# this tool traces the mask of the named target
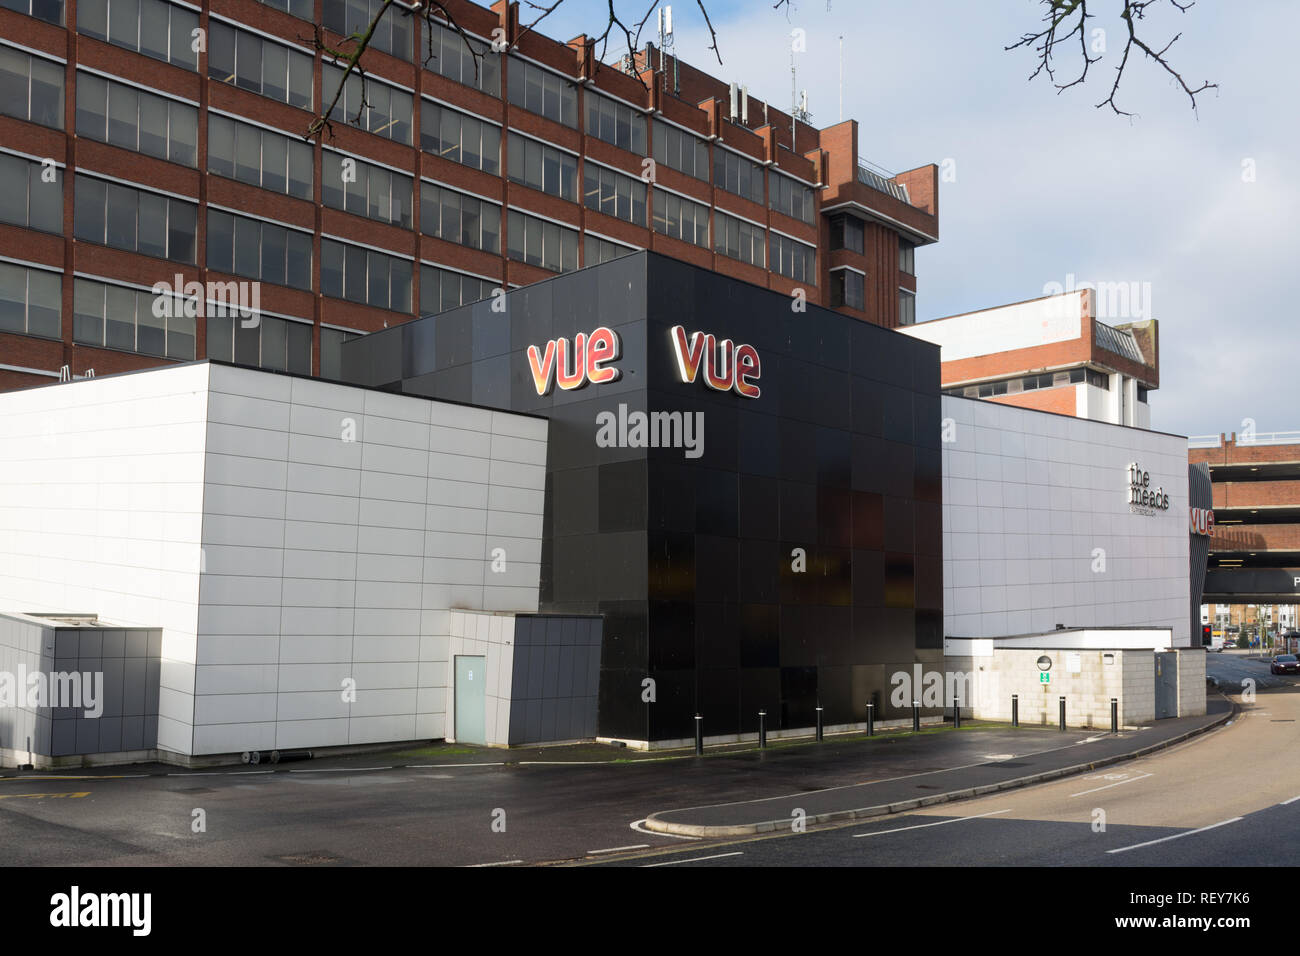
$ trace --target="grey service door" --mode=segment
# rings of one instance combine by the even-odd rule
[[[1155,717],[1159,719],[1177,716],[1178,710],[1177,666],[1177,653],[1173,652],[1158,653],[1154,654],[1155,662]]]
[[[455,685],[454,689],[455,709],[454,735],[457,742],[485,745],[486,677],[486,658],[482,656],[468,656],[456,655],[455,660]]]

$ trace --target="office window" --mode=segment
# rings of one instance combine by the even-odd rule
[[[905,290],[899,290],[899,301],[898,305],[900,326],[914,325],[916,321],[915,306],[915,294]]]
[[[74,182],[74,233],[77,239],[178,262],[195,263],[197,208],[196,204],[77,173]]]
[[[576,88],[570,80],[516,57],[510,57],[508,98],[510,103],[572,128],[577,126],[576,110],[577,96]]]
[[[732,193],[760,204],[764,203],[764,193],[763,166],[737,154],[722,148],[714,148],[714,185]]]
[[[709,247],[709,207],[660,189],[655,192],[654,230],[662,234],[690,242],[705,248]]]
[[[420,315],[434,314],[490,297],[499,284],[472,276],[428,265],[421,265]]]
[[[577,156],[515,133],[511,131],[508,135],[508,176],[512,181],[570,201],[577,201]]]
[[[208,67],[209,77],[296,107],[311,109],[314,101],[312,85],[313,57],[300,51],[213,19],[210,23],[208,41]]]
[[[250,366],[302,374],[311,374],[311,356],[312,324],[259,314],[255,323],[236,315],[208,316],[206,321],[208,358]]]
[[[654,144],[653,150],[655,161],[690,176],[707,182],[709,178],[709,155],[707,142],[683,130],[655,118],[653,126]]]
[[[1004,381],[1002,382],[985,383],[978,386],[977,391],[977,397],[984,398],[1004,395],[1008,394],[1008,383]],[[911,324],[909,323],[899,323],[902,324]]]
[[[310,291],[311,286],[312,235],[274,223],[232,214],[209,207],[207,215],[207,268],[229,274]]]
[[[0,0],[0,8],[13,10],[60,26],[64,26],[64,5],[63,0]]]
[[[155,296],[153,292],[78,278],[74,282],[74,341],[79,344],[141,353],[183,360],[193,360],[195,356],[195,317],[178,296]]]
[[[829,221],[830,237],[830,250],[837,250],[844,249],[861,254],[864,252],[864,223],[855,217],[844,214],[838,214],[830,217]]]
[[[195,107],[89,73],[78,72],[76,87],[76,129],[78,135],[191,167],[196,165],[198,111]]]
[[[324,0],[322,21],[325,27],[344,37],[363,34],[384,6],[384,0]],[[411,60],[413,27],[416,17],[406,14],[400,6],[394,5],[376,25],[368,46],[404,60]]]
[[[814,224],[815,206],[812,188],[787,176],[773,173],[771,185],[770,204],[772,209],[793,218],[809,224]]]
[[[586,133],[618,147],[643,156],[647,154],[646,134],[646,118],[640,111],[613,99],[588,90],[585,98],[586,110]]]
[[[427,181],[421,182],[421,230],[424,234],[496,254],[500,252],[501,209],[498,205]]]
[[[329,380],[338,381],[342,379],[342,347],[344,343],[360,337],[366,333],[322,326],[320,330],[320,378]]]
[[[77,8],[77,32],[137,52],[188,70],[198,70],[197,40],[195,34],[199,27],[199,14],[195,11],[158,0],[79,0]],[[214,22],[212,32],[217,30]]]
[[[915,275],[915,265],[914,254],[915,246],[911,243],[900,238],[899,243],[899,268],[901,272],[910,275]]]
[[[321,294],[399,312],[410,312],[412,301],[412,266],[411,261],[332,239],[322,239]]]
[[[0,222],[60,234],[63,229],[63,170],[56,167],[48,169],[38,162],[10,154],[0,153],[0,182],[5,185],[0,191]]]
[[[766,244],[764,228],[715,210],[715,231],[714,250],[718,253],[760,267],[765,267]]]
[[[8,263],[0,263],[0,332],[10,332],[54,339],[61,339],[62,278],[60,273],[25,267]]]
[[[1141,403],[1148,403],[1149,393],[1149,388],[1142,385],[1137,385],[1137,401]]]
[[[331,118],[403,144],[411,144],[413,97],[410,92],[382,82],[371,75],[364,78],[354,71],[347,78],[342,95],[331,113]],[[331,64],[323,64],[323,103],[328,104],[332,102],[345,71],[342,67]]]
[[[426,99],[422,100],[421,147],[425,150],[448,160],[496,175],[500,167],[501,129],[495,125]]]
[[[860,310],[865,309],[865,279],[863,275],[848,269],[838,269],[830,273],[830,284],[831,306],[836,308],[844,306]]]
[[[420,56],[428,69],[456,82],[476,88],[494,97],[500,96],[500,54],[493,52],[490,45],[476,39],[462,37],[456,29],[425,19],[430,31],[428,35],[421,38]]]
[[[305,142],[223,116],[208,112],[208,169],[211,173],[303,199],[312,199],[313,155],[312,146]]]
[[[311,21],[314,17],[314,0],[258,0],[263,4],[287,13],[298,18]]]
[[[567,272],[577,268],[577,247],[579,234],[577,230],[511,209],[508,214],[508,254],[510,258],[556,272]]]
[[[583,237],[584,245],[584,267],[606,262],[637,251],[636,247],[630,247],[594,236],[585,232]]]
[[[322,201],[326,206],[380,221],[409,228],[412,222],[412,177],[325,148],[322,154]],[[345,169],[349,171],[345,179]]]
[[[769,268],[773,271],[803,283],[816,285],[816,251],[813,247],[772,231],[769,242]]]
[[[586,207],[640,226],[646,226],[646,185],[643,181],[587,161],[584,165],[584,199]]]
[[[64,128],[64,65],[5,46],[0,44],[0,114],[58,129]]]

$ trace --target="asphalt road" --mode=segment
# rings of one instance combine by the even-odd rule
[[[1274,678],[1275,687],[1261,692],[1253,704],[1243,703],[1241,716],[1224,727],[1164,751],[1091,774],[863,823],[731,841],[612,861],[608,865],[663,866],[916,866],[1166,866],[1175,867],[1300,865],[1300,845],[1290,836],[1300,829],[1300,688],[1292,678]],[[1228,667],[1245,667],[1256,662],[1228,660]]]

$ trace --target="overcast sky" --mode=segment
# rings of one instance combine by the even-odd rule
[[[1300,269],[1300,107],[1300,64],[1294,50],[1300,7],[1294,0],[1200,3],[1181,15],[1168,3],[1152,10],[1144,25],[1154,46],[1183,31],[1169,58],[1193,88],[1207,78],[1221,87],[1199,95],[1199,112],[1153,63],[1131,56],[1119,96],[1121,107],[1137,114],[1132,120],[1093,106],[1106,98],[1124,42],[1120,0],[1094,0],[1090,29],[1104,28],[1106,49],[1084,85],[1058,94],[1041,76],[1029,84],[1035,54],[1002,49],[1040,23],[1042,4],[1031,0],[909,0],[799,0],[790,13],[772,10],[772,0],[703,0],[718,32],[723,65],[717,66],[695,0],[673,3],[678,55],[685,61],[748,86],[752,95],[789,108],[791,29],[806,30],[807,52],[796,56],[799,87],[807,89],[813,124],[821,128],[839,121],[839,36],[844,46],[843,116],[859,120],[861,157],[894,172],[948,159],[956,180],[940,185],[940,243],[917,250],[919,320],[1038,297],[1053,282],[1134,282],[1161,329],[1161,388],[1151,396],[1153,428],[1191,435],[1238,431],[1249,417],[1260,431],[1300,430],[1300,328],[1286,294]],[[567,0],[541,29],[559,40],[604,29],[606,0]],[[1062,50],[1057,77],[1073,79],[1080,65],[1076,42],[1072,57]],[[644,0],[615,0],[633,20],[645,10]],[[1255,181],[1243,181],[1243,163],[1250,160]]]

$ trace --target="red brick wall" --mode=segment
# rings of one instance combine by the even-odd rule
[[[1060,387],[992,397],[986,400],[1019,407],[1057,413],[1073,417],[1077,415],[1076,387]]]

